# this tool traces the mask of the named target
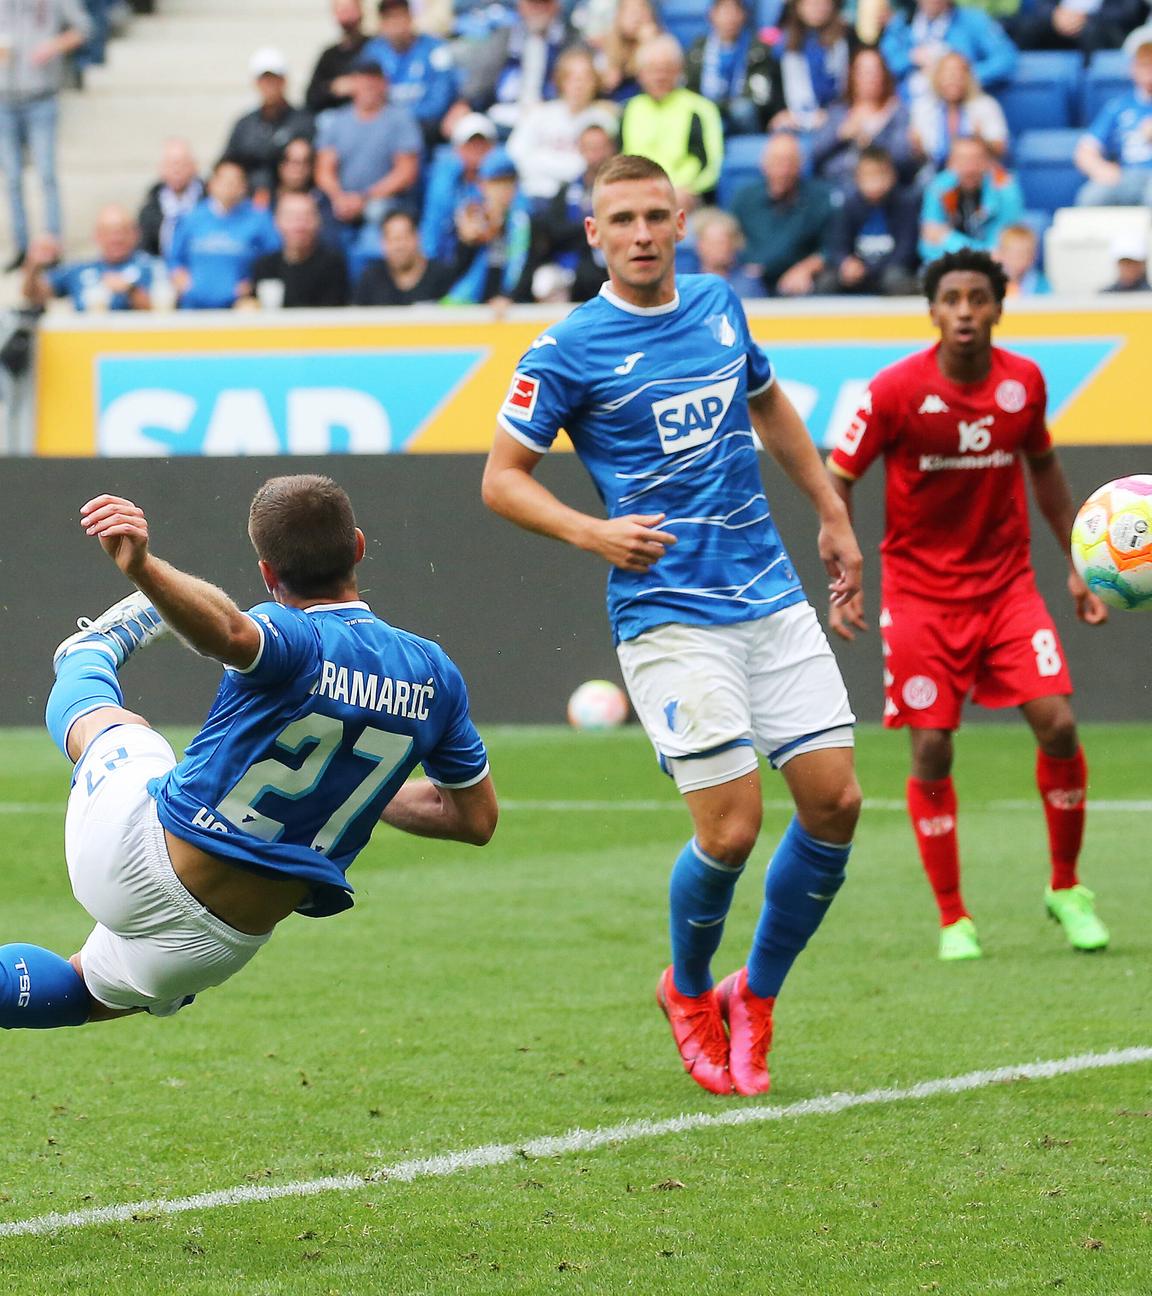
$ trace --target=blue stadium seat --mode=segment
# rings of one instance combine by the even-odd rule
[[[744,184],[761,176],[760,161],[766,140],[764,135],[735,135],[728,138],[725,145],[725,154],[717,189],[718,204],[725,209],[729,208],[734,195]]]
[[[784,0],[756,0],[754,8],[754,24],[758,31],[767,28],[775,28],[779,26],[783,14]]]
[[[665,28],[674,35],[686,52],[699,37],[708,34],[708,21],[698,13],[673,13],[664,15]]]
[[[1076,192],[1086,180],[1073,161],[1073,154],[1080,131],[1066,128],[1025,131],[1015,142],[1015,168],[1027,209],[1054,212],[1058,207],[1074,205]]]
[[[1014,79],[996,95],[1005,113],[1012,137],[1027,129],[1061,128],[1075,125],[1075,112],[1078,104],[1082,63],[1080,53],[1073,51],[1034,51],[1021,53]]]
[[[1088,126],[1107,101],[1130,90],[1132,85],[1128,71],[1129,59],[1122,50],[1097,51],[1089,64],[1081,83],[1079,125]]]

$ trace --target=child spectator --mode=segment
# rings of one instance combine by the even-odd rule
[[[739,223],[729,212],[713,207],[702,209],[694,214],[692,222],[696,256],[700,273],[714,275],[724,280],[742,300],[764,296],[764,290],[760,276],[751,272],[739,263],[745,242]]]
[[[244,168],[227,158],[217,163],[209,180],[207,197],[177,224],[170,255],[171,279],[179,298],[179,309],[229,309],[239,300],[249,295],[253,265],[260,256],[279,247],[279,238],[269,213],[248,202]]]
[[[782,76],[779,64],[770,48],[752,32],[746,0],[712,0],[708,13],[710,31],[692,44],[686,56],[686,85],[718,105],[727,133],[764,133],[775,116],[785,108]]]
[[[499,149],[487,155],[479,170],[481,201],[464,203],[456,216],[461,273],[445,300],[452,304],[489,304],[499,308],[510,302],[531,300],[528,270],[531,232],[530,219],[526,206],[518,197],[515,165],[503,150]]]
[[[966,246],[989,252],[995,245],[1001,229],[1006,225],[1018,223],[1023,211],[1023,199],[1017,182],[990,156],[987,145],[980,139],[962,138],[953,142],[948,168],[934,179],[924,193],[921,215],[921,256],[925,261]]]
[[[428,174],[423,213],[420,225],[421,242],[426,255],[436,261],[449,262],[454,257],[457,244],[455,213],[465,202],[480,200],[479,167],[495,146],[496,128],[489,118],[479,113],[468,113],[456,121],[451,134],[452,152],[435,158]]]
[[[1148,248],[1146,237],[1125,236],[1116,237],[1111,246],[1112,255],[1116,263],[1116,280],[1101,291],[1112,294],[1150,291],[1150,286],[1147,275]]]
[[[1002,108],[993,97],[983,92],[964,54],[949,51],[938,60],[930,75],[928,92],[913,100],[911,121],[914,141],[933,167],[938,169],[946,163],[953,141],[961,137],[980,137],[995,158],[1003,158],[1008,145],[1008,127]]]
[[[848,191],[854,183],[857,163],[862,151],[873,146],[886,149],[896,166],[900,180],[906,182],[913,178],[924,158],[911,140],[909,110],[897,94],[894,79],[876,49],[860,49],[853,58],[849,69],[845,102],[832,105],[825,122],[812,139],[812,162],[816,173],[838,192]]]
[[[861,150],[856,166],[854,188],[833,213],[827,247],[827,265],[818,282],[818,291],[829,293],[904,295],[916,293],[918,206],[915,197],[900,188],[892,156],[876,145]]]
[[[1038,236],[1031,226],[1023,224],[1013,224],[1001,229],[994,253],[1008,277],[1007,296],[1043,295],[1051,292],[1047,280],[1037,266],[1038,250]]]
[[[1077,193],[1077,206],[1152,205],[1152,25],[1135,30],[1123,45],[1130,60],[1131,89],[1107,101],[1077,144],[1074,161],[1089,181]]]

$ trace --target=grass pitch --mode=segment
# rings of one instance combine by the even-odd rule
[[[651,994],[666,957],[665,876],[689,824],[637,729],[603,737],[540,729],[490,732],[496,786],[508,807],[486,851],[419,841],[382,829],[353,869],[357,908],[332,920],[291,919],[246,971],[171,1021],[136,1019],[74,1031],[5,1033],[0,1113],[0,1221],[234,1188],[363,1175],[408,1159],[689,1112],[721,1113],[759,1100],[712,1098],[684,1076]],[[1152,1064],[1146,1063],[732,1128],[708,1128],[416,1180],[59,1230],[44,1236],[0,1237],[0,1291],[201,1296],[366,1296],[377,1293],[677,1293],[772,1296],[800,1293],[1148,1293],[1152,1288]],[[965,729],[956,742],[966,889],[988,956],[980,963],[948,967],[936,961],[934,911],[902,809],[906,742],[871,729],[859,734],[860,775],[869,799],[847,885],[786,987],[778,1008],[772,1105],[1152,1042],[1147,842],[1152,728],[1085,728],[1094,799],[1115,803],[1090,814],[1084,874],[1114,935],[1107,954],[1075,955],[1043,913],[1046,848],[1029,735],[1021,726]],[[29,939],[71,953],[88,925],[69,894],[61,849],[67,767],[41,733],[6,733],[0,757],[0,828],[4,844],[3,939]],[[781,780],[767,774],[765,840],[738,891],[717,971],[740,964],[758,912],[764,862],[788,817]]]

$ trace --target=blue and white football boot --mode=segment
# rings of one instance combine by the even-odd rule
[[[151,644],[169,631],[155,608],[143,593],[136,591],[120,600],[95,619],[82,617],[77,620],[78,630],[60,643],[53,654],[53,670],[57,670],[61,660],[70,653],[79,649],[100,651],[109,656],[118,670],[134,652]]]

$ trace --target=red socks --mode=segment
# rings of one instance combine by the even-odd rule
[[[1056,890],[1071,888],[1078,883],[1077,864],[1084,834],[1087,773],[1082,748],[1072,758],[1054,758],[1038,750],[1036,768],[1037,783],[1043,802],[1048,831],[1051,860],[1051,889]]]
[[[956,826],[957,801],[952,779],[948,777],[940,780],[923,780],[909,777],[907,784],[907,804],[923,866],[939,908],[942,926],[947,926],[968,915],[960,893],[960,872]]]

